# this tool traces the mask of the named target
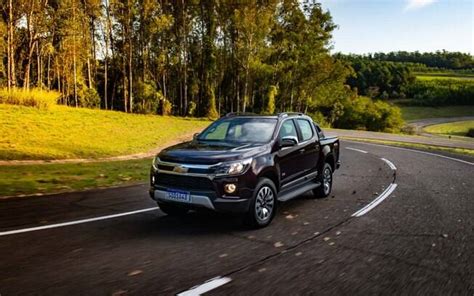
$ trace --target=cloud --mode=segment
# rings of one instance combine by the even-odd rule
[[[437,1],[435,0],[407,0],[406,3],[405,10],[414,10],[422,8],[430,5]]]

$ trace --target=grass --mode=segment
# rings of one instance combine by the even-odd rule
[[[474,81],[474,74],[472,73],[450,72],[416,72],[415,74],[417,79],[426,81],[427,80],[462,80],[467,81],[465,80],[470,80]]]
[[[70,191],[127,184],[131,184],[147,182],[149,171],[152,159],[148,158],[135,160],[120,161],[66,164],[17,165],[15,166],[0,166],[0,196],[24,195],[50,193]]]
[[[474,106],[453,106],[433,107],[411,106],[400,106],[402,114],[403,119],[407,121],[414,120],[430,118],[449,117],[474,116]]]
[[[454,154],[466,155],[470,156],[474,156],[474,150],[470,149],[456,148],[443,147],[439,146],[430,145],[414,143],[401,142],[397,141],[391,141],[371,139],[364,139],[348,137],[344,137],[344,139],[355,141],[373,143],[386,145],[399,147],[410,148],[427,151],[432,152],[446,152]]]
[[[472,121],[464,121],[448,123],[434,125],[428,126],[424,129],[426,132],[436,134],[442,134],[462,136],[466,136],[469,130],[470,129],[474,129],[474,120],[470,120]]]
[[[16,88],[9,90],[5,88],[0,88],[0,103],[16,105],[20,105],[29,107],[33,107],[39,109],[48,109],[52,106],[56,105],[57,101],[60,96],[60,93],[54,91],[50,91],[38,89],[27,90]]]
[[[162,145],[176,138],[202,129],[209,124],[209,120],[148,115],[128,114],[121,112],[68,107],[56,105],[51,107],[47,110],[39,110],[35,108],[14,105],[0,104],[0,160],[14,160],[96,158],[124,155],[145,152]]]

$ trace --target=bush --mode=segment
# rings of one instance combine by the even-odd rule
[[[469,137],[474,137],[474,128],[470,128],[467,134],[465,134]]]
[[[399,108],[382,101],[374,101],[366,97],[354,97],[341,102],[344,108],[341,115],[337,118],[336,117],[333,125],[338,128],[353,129],[389,132],[399,132],[403,125],[403,121],[401,116],[401,112]]]
[[[190,101],[192,102],[189,102],[188,106],[187,115],[190,116],[195,116],[196,114],[197,109],[197,105],[194,101]]]
[[[278,93],[278,90],[276,86],[272,85],[271,85],[268,90],[264,113],[269,114],[273,114],[275,111],[275,98]]]
[[[161,106],[160,111],[161,115],[170,115],[172,111],[172,103],[166,99],[164,98],[162,98],[160,102],[161,102]]]
[[[79,89],[78,96],[78,100],[79,106],[87,108],[99,108],[100,106],[100,97],[95,88],[89,88],[85,87],[87,88]]]
[[[158,113],[160,105],[160,100],[164,99],[161,91],[157,91],[155,83],[152,81],[139,81],[135,84],[134,93],[135,98],[134,103],[134,112],[138,113],[147,114],[154,114]]]
[[[0,91],[0,103],[16,105],[20,105],[29,107],[33,107],[39,109],[47,109],[51,106],[56,104],[61,95],[60,93],[53,91],[49,91],[40,89],[36,89],[25,90],[17,88],[11,89],[2,88]]]

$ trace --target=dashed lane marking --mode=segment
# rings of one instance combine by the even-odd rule
[[[367,154],[368,152],[363,150],[350,147],[346,147],[345,149],[356,151],[362,153]]]
[[[190,289],[180,293],[176,295],[179,296],[192,296],[201,295],[214,289],[226,284],[231,281],[231,278],[227,277],[217,277],[207,281],[203,284],[193,287]]]

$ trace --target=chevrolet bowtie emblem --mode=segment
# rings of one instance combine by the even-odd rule
[[[179,173],[183,174],[188,172],[188,168],[183,166],[176,166],[173,168],[173,172]]]

